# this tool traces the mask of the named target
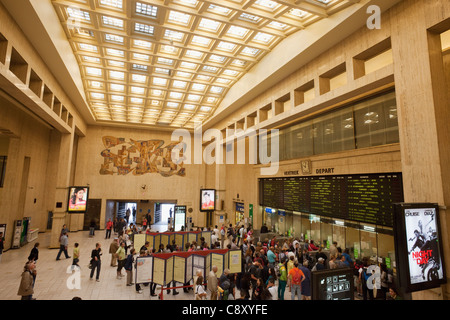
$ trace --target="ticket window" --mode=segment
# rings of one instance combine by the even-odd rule
[[[326,249],[329,249],[332,243],[333,239],[333,225],[329,223],[321,223],[321,233],[320,231],[321,236],[321,240],[320,244]],[[320,243],[316,243],[317,246]]]
[[[362,225],[361,228],[360,233],[361,241],[360,239],[361,251],[361,257],[369,257],[367,258],[376,257],[378,254],[377,249],[378,245],[377,242],[377,238],[376,227],[373,225]]]
[[[301,234],[300,236],[302,240],[309,240],[311,237],[311,223],[309,218],[309,214],[302,214],[301,219]]]
[[[333,234],[332,237],[333,241],[337,242],[337,246],[340,247],[344,246],[346,243],[346,228],[344,225],[344,221],[337,220],[336,219],[335,224],[332,225],[332,230]]]
[[[361,255],[360,237],[360,233],[359,229],[351,227],[347,227],[346,230],[345,245],[341,247],[343,251],[347,247],[350,251],[350,256],[354,259],[360,259]]]
[[[313,240],[315,245],[318,246],[320,245],[321,241],[321,222],[320,217],[313,215],[312,214],[310,218],[311,222],[311,238],[308,240]]]
[[[301,213],[299,212],[295,212],[294,210],[293,214],[292,229],[292,236],[294,237],[298,237],[300,240],[302,227],[301,224]]]

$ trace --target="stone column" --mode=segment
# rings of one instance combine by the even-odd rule
[[[439,34],[429,28],[440,22],[441,17],[449,17],[450,3],[444,0],[432,1],[408,0],[402,2],[393,8],[390,14],[392,30],[391,34],[395,76],[395,86],[397,99],[404,194],[404,202],[431,202],[440,204],[441,226],[447,275],[450,274],[450,266],[449,233],[448,229],[449,219],[449,213],[447,208],[450,204],[450,169],[448,165],[450,161],[450,152],[448,145],[450,138],[450,110],[446,87],[445,76]],[[449,292],[447,286],[436,290],[420,291],[412,295],[412,299],[445,299]]]

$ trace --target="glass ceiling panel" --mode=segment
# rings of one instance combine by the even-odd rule
[[[152,126],[159,125],[192,128],[194,121],[205,121],[211,117],[231,87],[282,40],[308,23],[318,21],[353,4],[354,0],[308,0],[304,1],[240,0],[223,0],[215,2],[208,0],[167,0],[163,1],[109,0],[82,1],[72,0],[51,0],[79,63],[88,102],[97,120],[102,122],[115,121]]]

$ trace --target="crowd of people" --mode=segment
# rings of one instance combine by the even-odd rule
[[[133,273],[136,267],[136,257],[150,256],[159,253],[168,253],[176,251],[190,251],[223,248],[241,251],[242,257],[241,273],[232,273],[226,268],[222,274],[217,274],[218,266],[212,266],[210,272],[204,275],[200,269],[195,272],[194,281],[178,285],[174,282],[167,284],[167,292],[176,295],[180,293],[173,287],[182,287],[185,292],[193,291],[195,299],[226,300],[232,299],[251,300],[284,300],[287,289],[292,300],[311,300],[312,272],[328,269],[350,268],[354,271],[355,289],[365,299],[377,298],[372,289],[368,289],[366,273],[369,265],[369,260],[353,261],[347,249],[342,250],[335,241],[330,247],[328,254],[324,254],[323,247],[315,245],[313,240],[302,242],[297,238],[266,238],[261,241],[261,237],[266,237],[263,232],[259,238],[255,239],[253,229],[241,223],[235,226],[222,224],[220,228],[216,225],[211,231],[211,242],[202,237],[197,241],[185,243],[183,247],[174,240],[169,244],[162,244],[157,248],[151,248],[148,241],[140,248],[134,248],[133,239],[135,234],[149,232],[147,225],[139,227],[132,223],[128,224],[123,220],[113,223],[110,219],[106,225],[105,239],[110,239],[113,230],[114,237],[107,251],[111,255],[110,266],[117,269],[117,280],[126,276],[126,286],[135,286],[137,293],[142,293],[145,287],[149,287],[151,296],[156,296],[156,283],[133,283]],[[36,262],[39,257],[39,243],[35,243],[23,271],[18,295],[27,300],[33,299],[33,290],[36,277]],[[78,267],[80,253],[79,244],[75,242],[72,257],[68,255],[68,230],[64,224],[60,236],[60,248],[56,260],[64,253],[66,259],[73,258],[72,267]],[[91,251],[89,264],[90,272],[90,280],[100,281],[102,250],[100,242]],[[399,299],[399,295],[392,285],[392,278],[385,265],[381,265],[381,282],[382,298],[388,297]]]

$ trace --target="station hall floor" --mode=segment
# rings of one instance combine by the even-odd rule
[[[109,247],[114,237],[114,233],[110,239],[105,239],[105,231],[96,229],[94,237],[89,237],[89,231],[69,232],[69,246],[68,253],[71,257],[73,253],[74,243],[79,243],[80,255],[81,278],[80,289],[70,289],[66,283],[72,274],[67,272],[72,263],[72,258],[66,259],[63,253],[60,261],[55,261],[59,249],[49,249],[50,239],[50,232],[44,233],[39,233],[38,239],[31,242],[18,249],[10,249],[3,253],[0,263],[0,300],[21,300],[17,293],[19,287],[24,266],[28,256],[35,243],[39,241],[39,258],[36,265],[37,274],[33,297],[37,300],[70,300],[74,297],[79,297],[84,300],[159,300],[159,298],[150,296],[149,286],[142,286],[143,292],[140,294],[136,292],[135,285],[126,286],[126,275],[121,279],[117,279],[117,268],[110,266],[111,258]],[[103,253],[101,270],[99,282],[94,281],[89,279],[90,271],[88,267],[91,252],[97,242],[101,243]],[[182,289],[177,289],[178,295],[167,294],[164,290],[164,300],[195,300],[194,294],[192,290],[185,294]],[[285,300],[291,300],[288,288],[285,293]],[[162,293],[159,285],[156,290],[156,294]],[[124,269],[121,274],[126,274]],[[239,297],[238,291],[235,298]],[[183,285],[177,283],[177,287]]]

